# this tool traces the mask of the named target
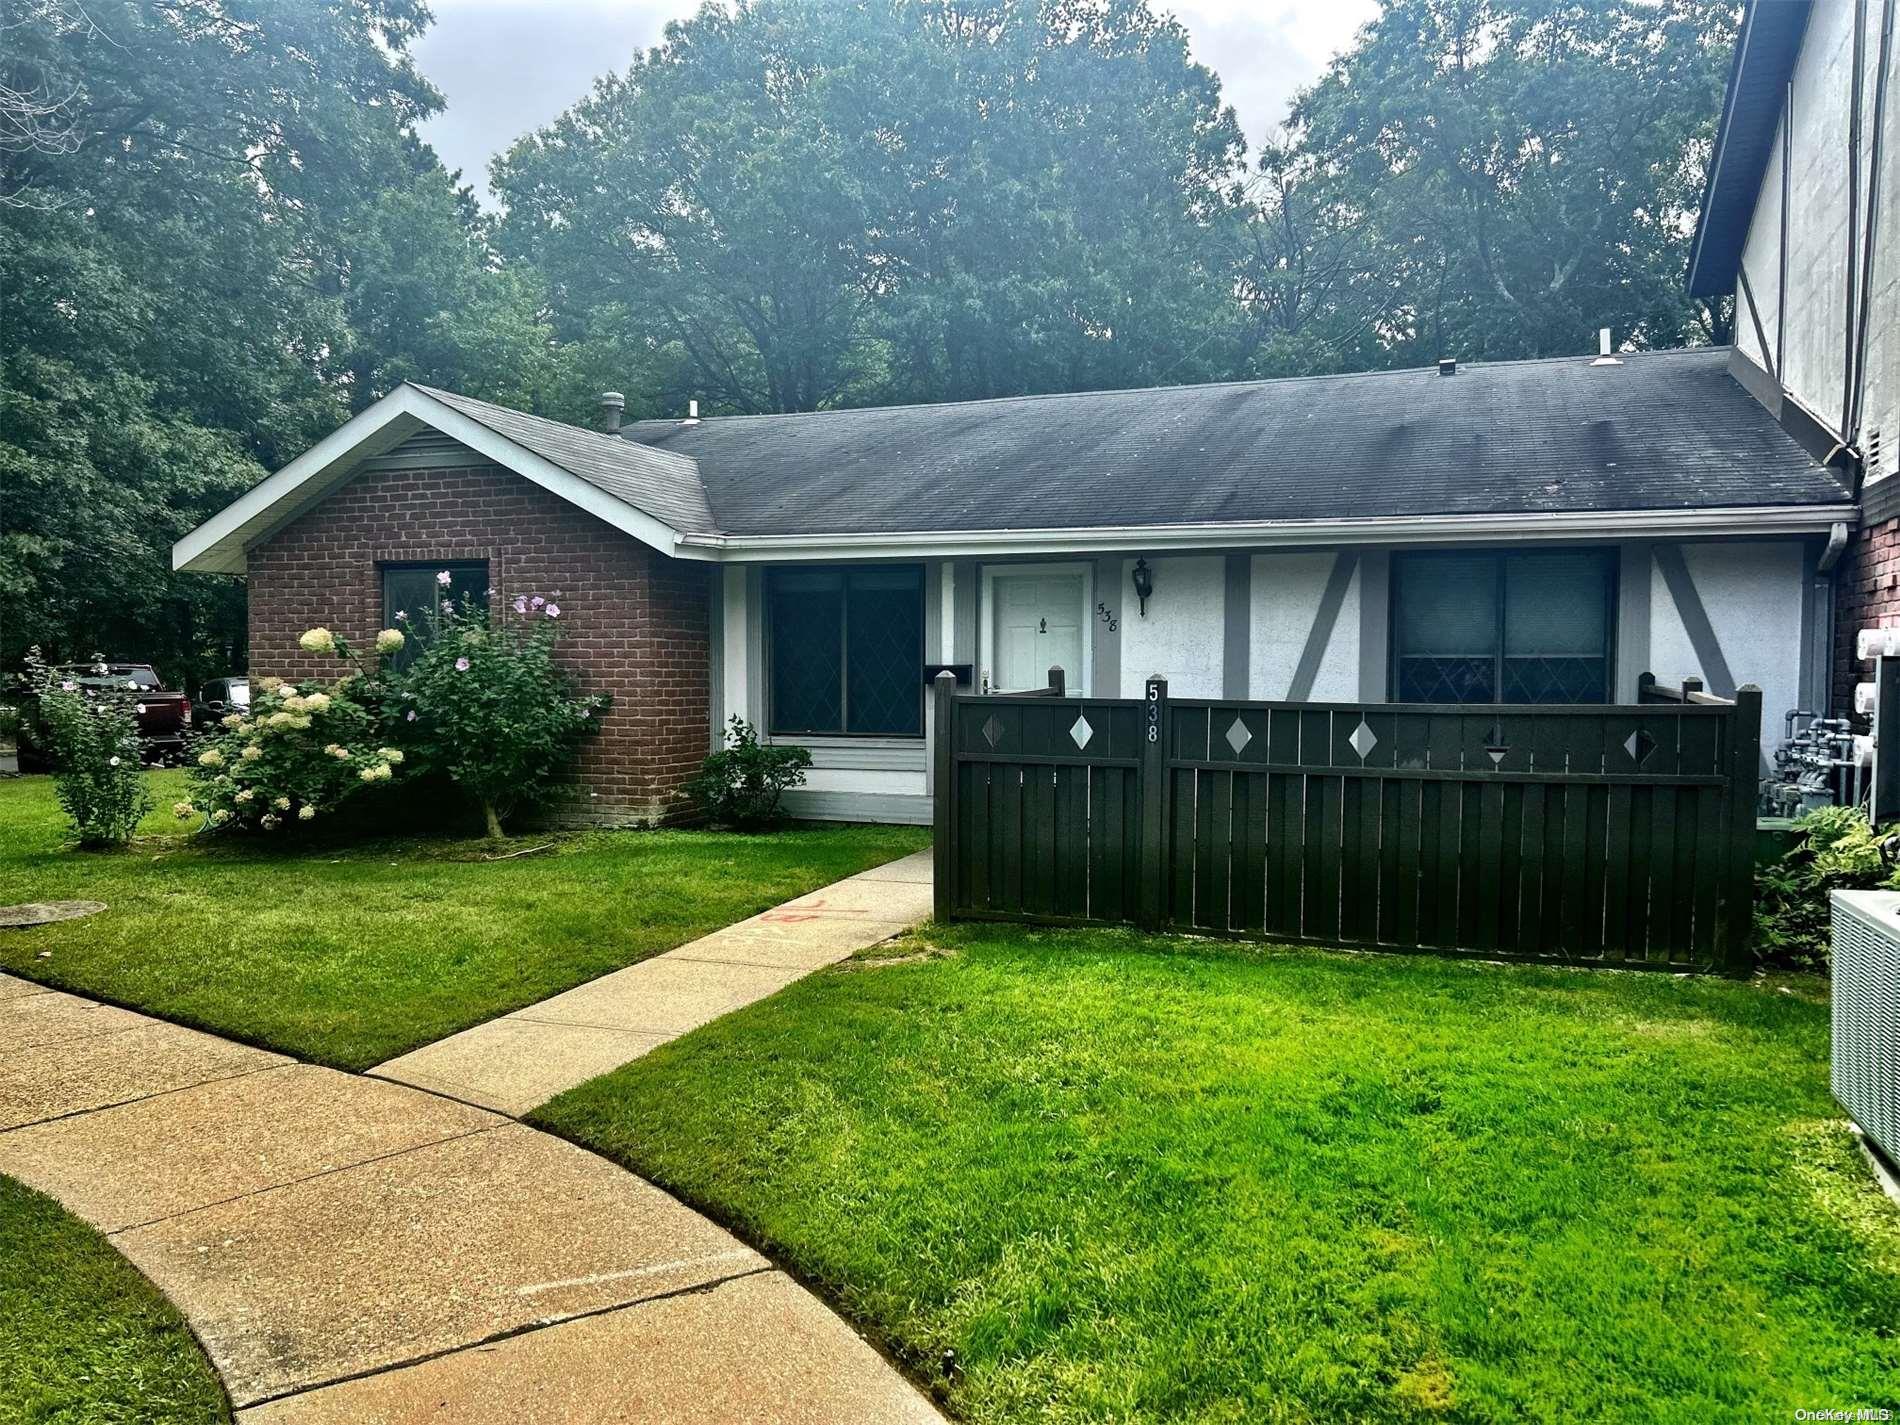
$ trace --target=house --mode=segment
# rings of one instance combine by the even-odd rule
[[[1744,14],[1688,274],[1691,293],[1713,299],[1733,295],[1735,340],[1730,371],[1804,448],[1841,474],[1860,506],[1859,528],[1838,562],[1832,705],[1838,714],[1851,708],[1853,683],[1867,676],[1853,649],[1860,627],[1900,624],[1900,447],[1900,292],[1900,176],[1895,170],[1895,68],[1900,65],[1894,5],[1858,0],[1752,0]]]
[[[1134,697],[1147,675],[1166,674],[1175,698],[1540,703],[1632,701],[1639,673],[1764,687],[1771,746],[1787,711],[1825,702],[1832,588],[1826,571],[1857,515],[1849,484],[1738,377],[1734,352],[1711,349],[1281,380],[775,416],[619,422],[619,397],[604,398],[603,430],[584,430],[420,386],[403,385],[179,542],[177,568],[248,576],[253,672],[318,677],[334,670],[300,651],[296,636],[315,623],[364,638],[448,572],[456,588],[505,599],[559,590],[568,657],[585,685],[616,698],[580,769],[593,815],[654,820],[679,810],[677,791],[731,715],[812,750],[815,768],[792,810],[813,817],[927,821],[930,807],[926,675],[950,665],[979,690],[1038,687],[1058,664],[1073,691]]]

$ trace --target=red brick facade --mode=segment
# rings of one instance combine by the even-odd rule
[[[1836,571],[1835,648],[1832,695],[1836,715],[1851,714],[1855,684],[1873,677],[1872,667],[1856,658],[1856,635],[1861,628],[1900,626],[1900,519],[1890,518],[1858,531],[1850,538]]]
[[[583,692],[610,692],[615,700],[598,733],[583,743],[578,804],[551,809],[557,818],[596,821],[657,821],[679,817],[686,809],[677,789],[709,752],[711,566],[676,560],[650,548],[514,473],[493,466],[365,471],[250,553],[248,582],[252,675],[333,678],[337,663],[302,652],[296,641],[306,629],[321,625],[366,644],[383,625],[381,563],[486,560],[496,607],[519,594],[560,592],[562,634],[559,650]]]

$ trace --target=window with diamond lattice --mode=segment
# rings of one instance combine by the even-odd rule
[[[1398,701],[1430,703],[1602,703],[1609,700],[1615,577],[1614,552],[1594,550],[1495,553],[1436,552],[1395,555],[1393,565],[1395,689]]]
[[[767,572],[768,634],[771,648],[770,725],[774,734],[921,736],[922,728],[923,579],[920,567],[778,569]]]

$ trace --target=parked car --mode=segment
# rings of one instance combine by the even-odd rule
[[[129,684],[136,686],[138,700],[136,706],[138,730],[143,754],[147,761],[162,762],[176,761],[182,754],[192,725],[192,701],[184,692],[166,689],[153,666],[140,663],[112,662],[64,665],[54,670],[59,677],[76,682],[81,688],[122,688]]]
[[[250,706],[250,682],[247,675],[234,675],[207,681],[199,690],[196,705],[200,713],[209,718],[221,717],[227,714],[247,712]]]

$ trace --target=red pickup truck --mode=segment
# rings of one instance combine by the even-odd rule
[[[192,724],[192,704],[186,693],[166,689],[151,665],[113,662],[104,664],[73,664],[56,669],[59,678],[76,682],[82,687],[126,688],[137,693],[136,711],[140,740],[147,761],[170,761],[181,755]]]

